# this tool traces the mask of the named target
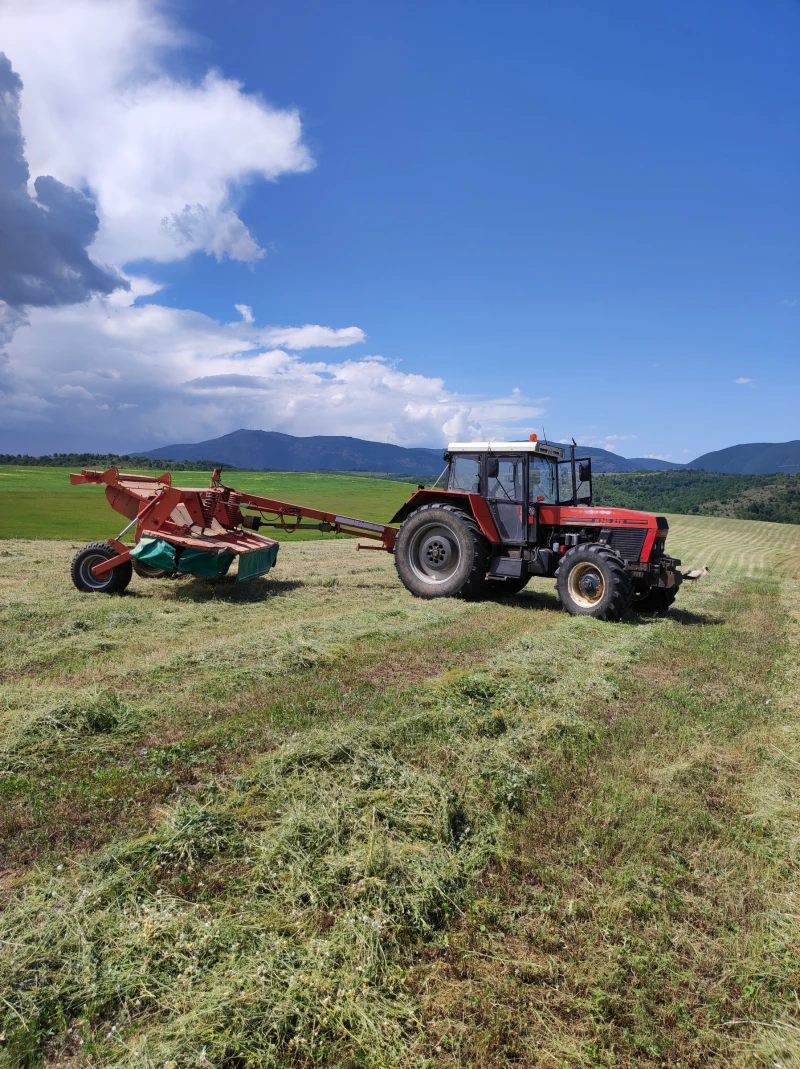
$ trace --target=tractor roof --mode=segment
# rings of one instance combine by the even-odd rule
[[[562,459],[567,451],[561,447],[537,441],[524,441],[510,442],[486,441],[484,442],[462,442],[450,443],[447,448],[449,453],[488,453],[499,454],[532,453],[554,459]]]

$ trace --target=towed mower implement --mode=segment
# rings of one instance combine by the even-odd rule
[[[261,526],[277,528],[290,533],[299,529],[311,529],[368,538],[381,544],[361,547],[393,551],[397,528],[390,527],[241,492],[222,485],[219,470],[215,471],[208,489],[174,487],[169,472],[157,477],[120,473],[116,467],[103,472],[87,470],[69,476],[73,485],[88,483],[106,485],[106,497],[113,508],[131,521],[116,538],[84,546],[73,559],[71,570],[73,582],[80,591],[118,593],[126,589],[134,570],[144,578],[158,578],[180,572],[213,579],[226,575],[232,563],[237,560],[237,581],[245,581],[267,573],[275,565],[280,543],[256,532]],[[120,540],[135,525],[135,544],[131,548]]]

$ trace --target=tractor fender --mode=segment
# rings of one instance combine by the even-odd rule
[[[390,523],[402,522],[414,511],[424,505],[440,504],[449,505],[473,517],[488,540],[494,545],[501,545],[502,541],[486,501],[480,494],[474,494],[442,490],[417,490],[391,519]]]

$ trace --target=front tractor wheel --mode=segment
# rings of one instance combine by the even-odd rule
[[[395,547],[395,564],[399,577],[408,590],[417,597],[427,598],[442,597],[475,597],[484,591],[489,544],[473,519],[449,505],[424,505],[410,514],[400,528]]]
[[[128,561],[119,565],[99,576],[92,575],[92,567],[118,555],[117,551],[106,542],[96,542],[83,547],[74,557],[71,564],[71,578],[78,591],[98,593],[121,593],[129,585],[132,575],[132,562]]]
[[[556,572],[556,589],[561,606],[571,615],[588,615],[604,621],[618,621],[630,607],[633,596],[632,580],[621,558],[608,547],[595,544],[575,546],[564,554]]]

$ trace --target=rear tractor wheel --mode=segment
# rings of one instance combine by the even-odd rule
[[[395,565],[401,581],[413,595],[424,598],[447,597],[475,598],[485,591],[489,544],[473,519],[459,510],[447,505],[425,505],[411,513],[402,524],[395,546]]]
[[[631,607],[637,612],[660,615],[668,611],[675,601],[677,594],[677,587],[668,588],[652,587],[643,594],[635,596]]]
[[[76,554],[71,563],[71,578],[78,591],[97,593],[121,593],[129,585],[132,575],[132,564],[129,560],[98,576],[92,574],[93,567],[118,555],[117,551],[106,542],[96,542],[85,546]]]
[[[606,545],[593,544],[577,546],[567,551],[562,558],[556,571],[556,589],[561,606],[571,615],[588,615],[601,620],[618,621],[630,607],[634,592],[631,578],[622,559]]]

